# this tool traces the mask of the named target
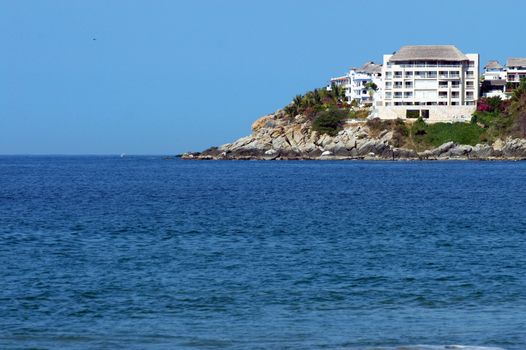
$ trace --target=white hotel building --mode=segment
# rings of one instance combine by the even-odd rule
[[[375,103],[373,115],[385,119],[407,118],[412,119],[420,116],[430,122],[449,121],[468,121],[476,108],[476,104],[479,94],[479,54],[464,54],[453,45],[442,45],[440,46],[405,46],[393,54],[384,55],[382,74],[383,81],[382,92],[383,98]]]
[[[345,91],[345,95],[348,103],[355,101],[361,106],[373,103],[377,96],[381,96],[380,90],[372,93],[368,86],[369,83],[374,83],[378,89],[382,89],[382,80],[381,76],[382,70],[382,66],[373,62],[367,62],[360,68],[351,68],[348,74],[344,76],[333,78],[330,80],[330,84],[327,88],[329,91],[333,84],[342,87]]]
[[[509,90],[511,91],[519,86],[522,79],[526,79],[526,58],[508,58],[506,66],[507,78],[507,82],[510,86]]]

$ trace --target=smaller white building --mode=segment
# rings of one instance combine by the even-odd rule
[[[483,79],[480,90],[481,92],[481,96],[487,98],[495,97],[499,97],[504,100],[508,98],[505,92],[506,90],[506,80],[507,74],[506,70],[498,61],[494,60],[490,60],[484,67]]]
[[[484,72],[483,74],[484,80],[505,80],[506,78],[506,72],[504,68],[498,61],[494,60],[490,60],[484,67]]]
[[[507,75],[506,79],[507,85],[507,91],[511,92],[514,89],[518,87],[522,79],[526,79],[526,58],[508,58],[506,67]]]
[[[382,84],[381,76],[382,72],[382,65],[372,62],[368,62],[360,68],[352,68],[349,73],[349,89],[346,90],[346,95],[349,102],[356,101],[361,105],[369,104],[373,104],[376,96],[380,96],[378,89],[380,89]]]
[[[345,89],[345,95],[348,103],[355,101],[361,106],[368,104],[373,104],[376,98],[382,96],[379,90],[382,86],[382,81],[381,77],[382,71],[382,65],[369,62],[358,68],[351,68],[348,74],[344,76],[333,78],[330,81],[330,85],[328,89],[333,85],[339,86]],[[371,87],[376,87],[376,90]]]

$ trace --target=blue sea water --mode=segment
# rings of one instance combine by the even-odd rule
[[[349,162],[311,161],[261,162],[164,160],[160,157],[56,157],[0,156],[0,349],[462,349],[448,344],[477,346],[468,349],[495,347],[512,350],[526,349],[526,162]]]

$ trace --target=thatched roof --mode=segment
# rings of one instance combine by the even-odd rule
[[[361,67],[354,67],[350,69],[356,72],[371,74],[377,73],[381,73],[382,71],[382,64],[377,64],[371,61],[366,63]]]
[[[490,60],[486,65],[484,68],[487,69],[501,69],[504,67],[500,65],[498,61],[494,60]]]
[[[510,67],[525,67],[526,65],[526,58],[508,58],[507,62],[507,66]]]
[[[382,69],[382,65],[380,64],[375,64],[373,61],[365,63],[360,70],[370,74],[377,73],[381,73]]]
[[[390,60],[394,62],[399,61],[434,60],[441,61],[464,61],[468,59],[459,49],[452,45],[420,45],[418,46],[404,46],[398,51],[394,53]]]

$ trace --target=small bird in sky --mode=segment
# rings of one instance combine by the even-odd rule
[[[91,40],[95,41],[98,39],[94,38]]]

